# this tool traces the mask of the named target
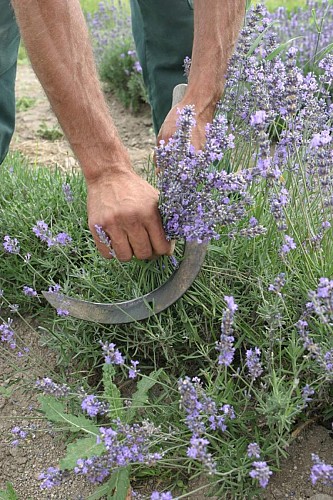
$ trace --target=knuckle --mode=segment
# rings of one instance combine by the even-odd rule
[[[122,262],[128,262],[132,259],[133,255],[134,254],[130,251],[119,250],[121,251],[115,251],[116,257],[117,259]]]

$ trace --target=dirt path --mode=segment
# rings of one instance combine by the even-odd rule
[[[42,138],[38,132],[42,125],[49,131],[58,126],[58,122],[51,109],[43,90],[29,64],[24,62],[18,66],[16,86],[16,92],[18,107],[16,121],[16,129],[11,146],[11,150],[18,150],[27,156],[34,163],[49,165],[53,166],[57,165],[62,169],[78,168],[78,164],[68,143],[64,138],[52,141]],[[112,116],[122,139],[128,150],[135,168],[140,172],[147,161],[155,144],[155,139],[152,128],[152,124],[148,107],[144,107],[143,111],[135,116],[129,114],[113,96],[109,96],[108,102]],[[29,105],[27,98],[35,100],[25,111],[21,109],[24,104]]]
[[[0,489],[4,489],[7,480],[14,484],[19,500],[55,499],[60,500],[83,500],[92,492],[92,486],[70,474],[63,486],[50,491],[41,491],[39,487],[38,475],[49,466],[56,466],[64,453],[65,446],[63,441],[45,421],[39,418],[37,399],[26,387],[26,381],[17,366],[17,360],[12,364],[5,352],[0,353]],[[38,134],[38,130],[43,122],[49,130],[58,124],[35,76],[28,64],[23,64],[18,67],[17,88],[17,96],[19,100],[27,97],[35,99],[34,104],[25,111],[18,111],[16,132],[11,148],[21,151],[34,163],[57,166],[65,170],[79,167],[67,143],[63,138],[56,141],[43,140]],[[311,453],[315,453],[328,463],[333,463],[333,433],[318,425],[313,425],[305,429],[289,449],[290,457],[282,463],[282,471],[273,476],[267,491],[263,493],[261,498],[267,500],[276,500],[288,498],[298,500],[333,500],[332,489],[319,486],[313,488],[309,480],[309,475],[311,464]],[[153,148],[154,142],[149,111],[147,109],[137,117],[129,115],[116,100],[110,97],[109,103],[112,114],[136,168],[141,170]],[[30,327],[27,322],[18,321],[16,325],[17,334],[30,349],[29,356],[20,362],[25,371],[31,377],[49,376],[52,369],[56,364],[56,360],[50,351],[40,346],[40,338],[35,324]],[[31,429],[28,439],[16,448],[11,445],[12,438],[10,430],[17,425]],[[194,500],[204,500],[202,495],[188,497]],[[47,360],[47,365],[43,366],[38,360]]]

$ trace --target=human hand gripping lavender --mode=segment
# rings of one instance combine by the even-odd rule
[[[111,240],[115,256],[122,261],[129,261],[133,255],[140,259],[146,259],[159,255],[171,253],[171,243],[166,240],[158,209],[158,192],[134,172],[127,152],[119,137],[111,117],[100,86],[94,62],[89,36],[79,0],[50,0],[22,2],[18,0],[11,0],[21,33],[33,67],[44,89],[62,128],[80,164],[87,183],[88,198],[87,203],[89,226],[97,246],[104,257],[111,258],[110,249],[100,239],[96,232],[96,225],[101,226]]]
[[[166,142],[175,134],[178,117],[177,110],[189,105],[194,105],[196,125],[192,132],[191,142],[196,150],[202,150],[205,144],[205,130],[207,123],[211,123],[213,119],[217,102],[221,99],[224,87],[228,64],[236,43],[244,18],[246,1],[242,0],[194,0],[194,38],[191,64],[187,89],[184,98],[170,110],[158,134],[157,144],[162,140]]]

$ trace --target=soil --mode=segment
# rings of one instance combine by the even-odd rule
[[[18,150],[30,159],[32,164],[42,164],[48,166],[58,166],[61,170],[78,169],[79,165],[68,143],[64,137],[53,141],[41,138],[38,132],[44,123],[48,130],[55,128],[60,130],[57,120],[52,111],[43,90],[29,64],[24,63],[18,65],[16,85],[16,94],[17,102],[25,98],[32,98],[36,101],[26,110],[17,110],[16,123],[16,128],[11,145],[11,150]],[[118,100],[111,95],[107,95],[107,101],[113,118],[123,142],[127,148],[135,169],[140,172],[147,163],[155,145],[155,137],[153,131],[150,110],[148,105],[143,105],[139,113],[135,115],[129,113]]]
[[[7,481],[12,483],[20,500],[56,499],[61,500],[77,500],[87,498],[93,489],[89,483],[70,474],[63,485],[53,490],[42,491],[39,486],[38,475],[49,466],[56,466],[63,455],[66,445],[64,441],[42,417],[38,410],[37,396],[28,389],[28,382],[38,377],[49,376],[52,370],[56,370],[56,357],[45,347],[41,346],[37,324],[26,319],[15,322],[16,333],[30,349],[29,354],[11,364],[10,354],[0,350],[0,489],[4,489]],[[33,164],[42,164],[49,167],[57,166],[65,171],[79,167],[64,137],[53,142],[43,139],[36,133],[43,122],[49,128],[53,128],[57,123],[43,92],[29,65],[25,63],[18,66],[17,87],[17,98],[30,97],[35,99],[35,104],[25,111],[18,111],[16,131],[12,144],[12,150],[18,150],[28,157]],[[281,463],[280,471],[274,474],[266,491],[262,493],[261,499],[268,500],[287,498],[299,500],[333,500],[333,488],[311,485],[309,478],[311,464],[311,453],[315,453],[327,463],[333,463],[333,445],[332,432],[317,424],[304,427],[289,449],[289,457]],[[146,107],[139,115],[133,117],[111,94],[108,98],[110,110],[122,138],[130,153],[133,163],[138,171],[142,170],[154,146],[154,139],[149,111]],[[16,425],[29,429],[29,437],[16,447],[11,444],[13,438],[10,431]],[[204,495],[198,493],[189,497],[195,500],[203,500]],[[203,483],[196,482],[191,489],[199,488]],[[19,362],[24,370],[17,370]]]

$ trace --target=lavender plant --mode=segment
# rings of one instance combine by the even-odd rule
[[[142,73],[142,69],[136,55],[131,29],[131,22],[127,3],[123,0],[107,0],[99,3],[96,12],[87,14],[87,23],[91,34],[96,60],[101,78],[115,94],[126,107],[130,107],[133,112],[137,111],[143,102],[147,102],[146,91],[143,82]]]
[[[229,68],[225,94],[214,123],[207,128],[207,146],[197,153],[190,146],[191,127],[195,127],[195,110],[189,107],[180,112],[179,130],[168,145],[162,144],[157,153],[162,173],[160,177],[161,210],[169,237],[210,241],[207,260],[193,288],[174,307],[147,322],[123,326],[88,325],[65,316],[59,317],[47,308],[47,344],[58,350],[61,363],[75,365],[83,390],[76,390],[62,380],[40,379],[37,386],[47,394],[41,398],[42,411],[54,422],[81,431],[78,441],[69,446],[60,470],[77,468],[77,473],[97,481],[122,482],[127,493],[130,477],[164,477],[164,491],[152,491],[152,499],[188,496],[188,477],[204,472],[208,474],[207,490],[219,497],[244,497],[267,488],[281,456],[286,456],[291,432],[299,419],[311,417],[314,412],[331,419],[332,382],[332,175],[332,62],[329,53],[321,61],[322,74],[303,73],[298,65],[299,53],[294,47],[279,47],[269,13],[261,6],[251,9]],[[0,202],[0,238],[3,243],[0,269],[2,322],[1,355],[16,354],[16,345],[13,304],[20,304],[19,312],[40,311],[40,291],[61,282],[64,292],[101,302],[141,295],[158,284],[169,274],[168,260],[144,266],[136,261],[124,266],[100,259],[88,234],[84,211],[84,184],[81,178],[66,179],[73,193],[69,201],[62,176],[22,169],[22,160],[14,156],[4,165]],[[316,454],[310,480],[329,484],[332,466]],[[41,481],[59,482],[59,464],[50,464]],[[88,382],[98,366],[98,376],[103,378],[103,388],[90,387]],[[70,244],[47,244],[63,232],[71,236]],[[38,228],[42,237],[32,233],[37,220],[46,222]],[[184,493],[176,488],[178,478],[183,483]],[[72,414],[66,408],[66,401],[71,400]],[[103,339],[102,356],[99,341]]]

